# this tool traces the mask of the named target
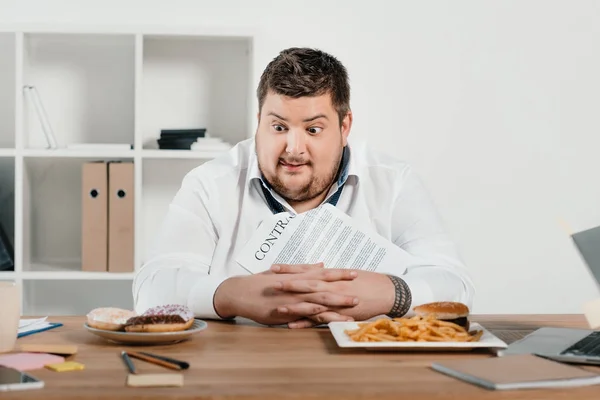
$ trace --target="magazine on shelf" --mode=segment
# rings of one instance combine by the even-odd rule
[[[31,85],[24,85],[24,94],[35,111],[48,145],[47,148],[54,149],[58,148],[58,145],[49,121],[47,114],[43,105],[38,91],[36,87]]]

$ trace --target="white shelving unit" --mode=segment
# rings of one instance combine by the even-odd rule
[[[179,187],[183,176],[193,168],[221,153],[211,151],[159,150],[157,144],[161,129],[206,127],[208,136],[221,138],[232,145],[252,135],[254,122],[251,107],[253,95],[252,76],[254,34],[252,30],[203,29],[175,30],[163,27],[131,30],[114,28],[109,29],[20,26],[0,31],[0,122],[0,222],[14,245],[15,271],[0,271],[0,280],[15,280],[22,288],[22,315],[84,314],[92,308],[102,306],[132,307],[131,283],[135,273],[85,272],[81,270],[81,166],[85,161],[108,160],[133,161],[135,172],[135,270],[139,269],[163,219],[169,203]],[[49,150],[36,114],[23,94],[23,85],[34,85],[38,90],[59,148]],[[82,149],[67,149],[70,144],[104,144],[109,143],[129,144],[132,150]]]

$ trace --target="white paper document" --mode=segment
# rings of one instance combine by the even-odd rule
[[[19,323],[18,332],[20,334],[45,328],[52,325],[46,321],[47,317],[43,318],[35,319],[20,319]]]
[[[326,268],[342,268],[375,271],[382,267],[388,270],[392,267],[399,275],[407,269],[397,264],[405,257],[402,250],[370,228],[358,224],[349,216],[330,204],[325,204],[317,208],[295,216],[285,212],[276,214],[263,221],[255,233],[239,254],[236,260],[242,267],[252,273],[259,273],[269,269],[274,264],[310,264],[322,262]]]

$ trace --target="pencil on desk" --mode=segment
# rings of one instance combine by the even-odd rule
[[[136,352],[127,351],[126,354],[130,357],[136,358],[156,365],[162,366],[166,368],[177,370],[182,370],[181,366],[176,364],[159,359],[155,358]]]
[[[184,370],[189,368],[189,363],[171,358],[170,357],[162,356],[146,352],[139,352],[139,353],[153,358],[162,360],[171,363],[178,365],[180,368]]]
[[[128,352],[122,351],[121,356],[125,363],[130,373],[135,374],[136,374],[135,366],[133,364],[127,353]]]

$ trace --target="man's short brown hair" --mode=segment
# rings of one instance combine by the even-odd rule
[[[319,96],[327,93],[331,95],[332,103],[338,114],[340,124],[350,109],[350,86],[346,68],[335,57],[320,50],[308,48],[289,48],[282,51],[268,64],[261,77],[257,90],[257,95],[259,103],[259,110],[261,110],[268,92],[272,91],[277,94],[294,98],[309,96]]]

